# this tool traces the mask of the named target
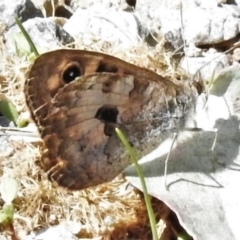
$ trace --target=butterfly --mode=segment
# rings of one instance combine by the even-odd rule
[[[59,185],[72,190],[79,190],[97,185],[111,180],[131,164],[128,156],[114,129],[119,128],[126,136],[131,145],[141,154],[149,152],[157,146],[165,132],[173,131],[184,125],[185,117],[192,109],[200,91],[195,82],[187,81],[172,81],[147,69],[138,67],[112,56],[97,52],[64,49],[46,53],[37,58],[30,70],[28,78],[25,83],[24,91],[28,108],[43,140],[45,150],[42,155],[42,165],[51,180],[56,181]]]

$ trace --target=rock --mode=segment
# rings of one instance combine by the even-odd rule
[[[159,13],[161,24],[161,34],[165,35],[171,32],[175,39],[182,39],[182,30],[184,30],[183,36],[184,36],[187,45],[193,43],[197,46],[201,45],[212,44],[218,43],[235,37],[239,33],[240,17],[240,8],[237,8],[231,5],[222,5],[220,6],[213,6],[208,8],[198,7],[187,7],[186,9],[182,9],[182,14],[180,9],[159,9]],[[176,40],[172,45],[176,48],[181,46],[179,44],[175,44]],[[179,40],[179,41],[181,45],[181,41]]]
[[[54,16],[63,17],[69,18],[72,14],[73,13],[73,9],[64,2],[68,2],[67,1],[61,0],[53,0],[55,1],[47,0],[31,0],[33,4],[34,4],[36,8],[41,9],[42,13],[43,13],[44,17],[50,17]]]
[[[26,237],[24,240],[47,240],[51,239],[58,240],[75,240],[79,239],[66,228],[60,225],[57,226],[51,227],[50,227],[46,229],[42,230],[35,234],[31,234],[31,235]]]
[[[187,45],[192,44],[199,46],[209,44],[215,44],[233,38],[239,33],[240,17],[240,7],[232,4],[227,4],[225,0],[193,0],[153,1],[133,1],[135,8],[134,13],[128,13],[120,10],[130,10],[127,1],[114,0],[78,1],[74,0],[70,1],[56,0],[54,4],[56,15],[58,8],[60,16],[70,17],[71,13],[67,10],[76,10],[64,28],[74,38],[80,37],[84,39],[88,39],[88,45],[98,40],[102,40],[113,43],[118,42],[121,46],[133,46],[139,39],[139,34],[144,41],[150,33],[160,39],[163,37],[176,49],[183,46],[183,36]],[[53,11],[51,1],[47,0],[38,1],[32,0],[38,7],[45,7],[46,15],[51,15]],[[196,52],[191,55],[197,55],[200,53]]]
[[[83,40],[86,45],[90,45],[95,43],[98,41],[105,41],[114,44],[118,44],[122,48],[128,48],[137,44],[139,41],[140,36],[145,37],[144,32],[139,22],[137,17],[132,13],[121,11],[122,10],[117,11],[113,9],[98,8],[94,7],[91,7],[87,9],[78,9],[64,26],[64,30],[76,39],[79,38]]]
[[[1,157],[5,157],[7,158],[14,155],[15,151],[15,150],[11,144],[9,142],[9,136],[5,135],[4,136],[4,131],[0,131],[0,147]]]
[[[197,73],[196,77],[200,77],[201,81],[202,80],[210,81],[212,77],[216,76],[217,72],[218,73],[226,67],[230,65],[231,63],[227,55],[225,54],[216,52],[216,51],[211,53],[211,49],[209,52],[204,55],[206,56],[198,57],[183,57],[182,61],[181,61],[180,65],[184,70],[193,75]]]
[[[238,6],[240,6],[240,0],[236,0],[234,1],[233,2]]]
[[[240,60],[240,48],[237,48],[233,50],[233,60],[239,62]]]
[[[137,13],[140,21],[143,26],[148,29],[148,31],[159,39],[163,37],[172,44],[172,46],[176,49],[183,45],[183,37],[186,41],[186,44],[194,43],[196,46],[217,43],[233,38],[239,33],[240,18],[240,7],[233,4],[227,4],[225,0],[205,0],[201,1],[197,0],[189,0],[157,1],[152,1],[146,0],[144,1],[137,1],[135,13]]]
[[[10,0],[12,1],[6,0],[1,0],[0,5],[0,24],[3,23],[7,25],[7,27],[11,27],[16,24],[15,23],[15,16],[17,17],[23,22],[29,19],[36,17],[36,16],[41,17],[43,16],[40,10],[36,8],[35,7],[30,0]]]
[[[0,115],[0,126],[3,127],[8,127],[11,121],[7,118],[4,116]]]
[[[187,43],[193,42],[197,45],[211,44],[218,43],[223,41],[228,40],[234,37],[239,33],[240,15],[240,8],[236,12],[229,4],[227,8],[224,4],[222,7],[214,7],[206,9],[196,8],[191,8],[184,12],[183,16],[184,34]]]
[[[60,23],[57,18],[35,18],[27,21],[23,23],[23,25],[33,41],[39,52],[42,52],[56,48],[69,43],[73,41],[73,40],[63,29],[58,23]],[[23,47],[19,44],[27,44],[25,38],[21,37],[20,30],[17,25],[8,31],[5,36],[6,42],[6,46],[9,53],[13,53],[20,52]],[[16,51],[16,45],[18,49]]]

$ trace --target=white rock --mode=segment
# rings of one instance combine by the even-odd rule
[[[136,12],[140,15],[139,19],[144,27],[148,28],[149,32],[159,36],[165,36],[174,47],[175,48],[181,47],[183,43],[182,38],[185,38],[187,44],[193,43],[196,45],[214,44],[233,38],[239,33],[240,18],[240,7],[233,4],[224,4],[226,0],[188,0],[156,1],[144,0],[146,1],[138,1],[136,7]]]
[[[207,56],[199,57],[184,57],[181,62],[180,65],[185,71],[192,75],[196,74],[196,77],[200,75],[200,79],[205,80],[209,80],[220,71],[225,68],[225,67],[230,65],[228,57],[224,53],[214,53],[204,54]]]
[[[64,30],[69,33],[72,37],[76,38],[80,38],[84,41],[88,41],[93,43],[97,41],[105,41],[116,44],[122,47],[127,47],[135,45],[140,40],[139,33],[139,24],[136,17],[131,13],[126,12],[122,11],[117,11],[113,9],[96,8],[82,9],[79,8],[64,26]]]
[[[31,234],[31,235],[26,237],[25,240],[47,240],[51,239],[58,240],[75,240],[79,239],[66,228],[60,225],[58,226],[50,227],[46,229],[42,230],[35,234]]]

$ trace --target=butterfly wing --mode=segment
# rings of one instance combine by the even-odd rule
[[[152,139],[173,126],[177,125],[176,111],[182,113],[186,110],[181,101],[190,97],[183,91],[179,91],[178,87],[152,72],[129,64],[110,56],[96,54],[96,58],[83,51],[73,51],[65,57],[59,55],[63,51],[57,51],[40,56],[36,61],[29,74],[29,79],[25,85],[26,100],[44,142],[46,149],[42,157],[43,168],[49,172],[49,177],[54,180],[60,185],[68,188],[77,190],[93,186],[111,180],[130,164],[129,160],[115,132],[116,127],[120,128],[126,135],[129,142],[141,152],[148,149],[147,145],[154,147]]]

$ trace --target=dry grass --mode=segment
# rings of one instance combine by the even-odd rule
[[[12,151],[6,152],[0,149],[0,176],[15,177],[18,181],[20,186],[19,191],[19,195],[14,202],[16,208],[16,212],[14,220],[14,226],[17,234],[21,239],[28,233],[69,220],[79,223],[81,229],[77,236],[80,238],[89,238],[100,237],[100,239],[151,239],[150,229],[144,201],[141,193],[134,189],[120,176],[110,183],[103,184],[94,188],[73,192],[56,186],[47,180],[46,175],[38,165],[41,155],[41,144],[33,144],[23,141],[16,141],[8,139],[7,146]],[[23,92],[23,86],[30,63],[22,58],[9,58],[4,53],[4,46],[1,46],[0,78],[2,90],[11,100],[16,105],[19,112],[27,112]],[[137,65],[160,71],[161,74],[171,76],[176,74],[175,70],[166,63],[166,59],[167,53],[161,54],[161,46],[154,50],[142,45],[128,51],[120,51],[110,45],[100,43],[93,46],[85,49],[105,52],[119,57]],[[165,227],[164,223],[160,219],[167,219],[171,211],[161,202],[155,199],[153,203],[157,221],[159,222],[158,229],[161,233]],[[1,240],[10,239],[6,230],[1,231]],[[166,239],[169,239],[169,229],[165,229]],[[0,205],[4,205],[1,200]],[[83,46],[82,43],[78,46]]]

